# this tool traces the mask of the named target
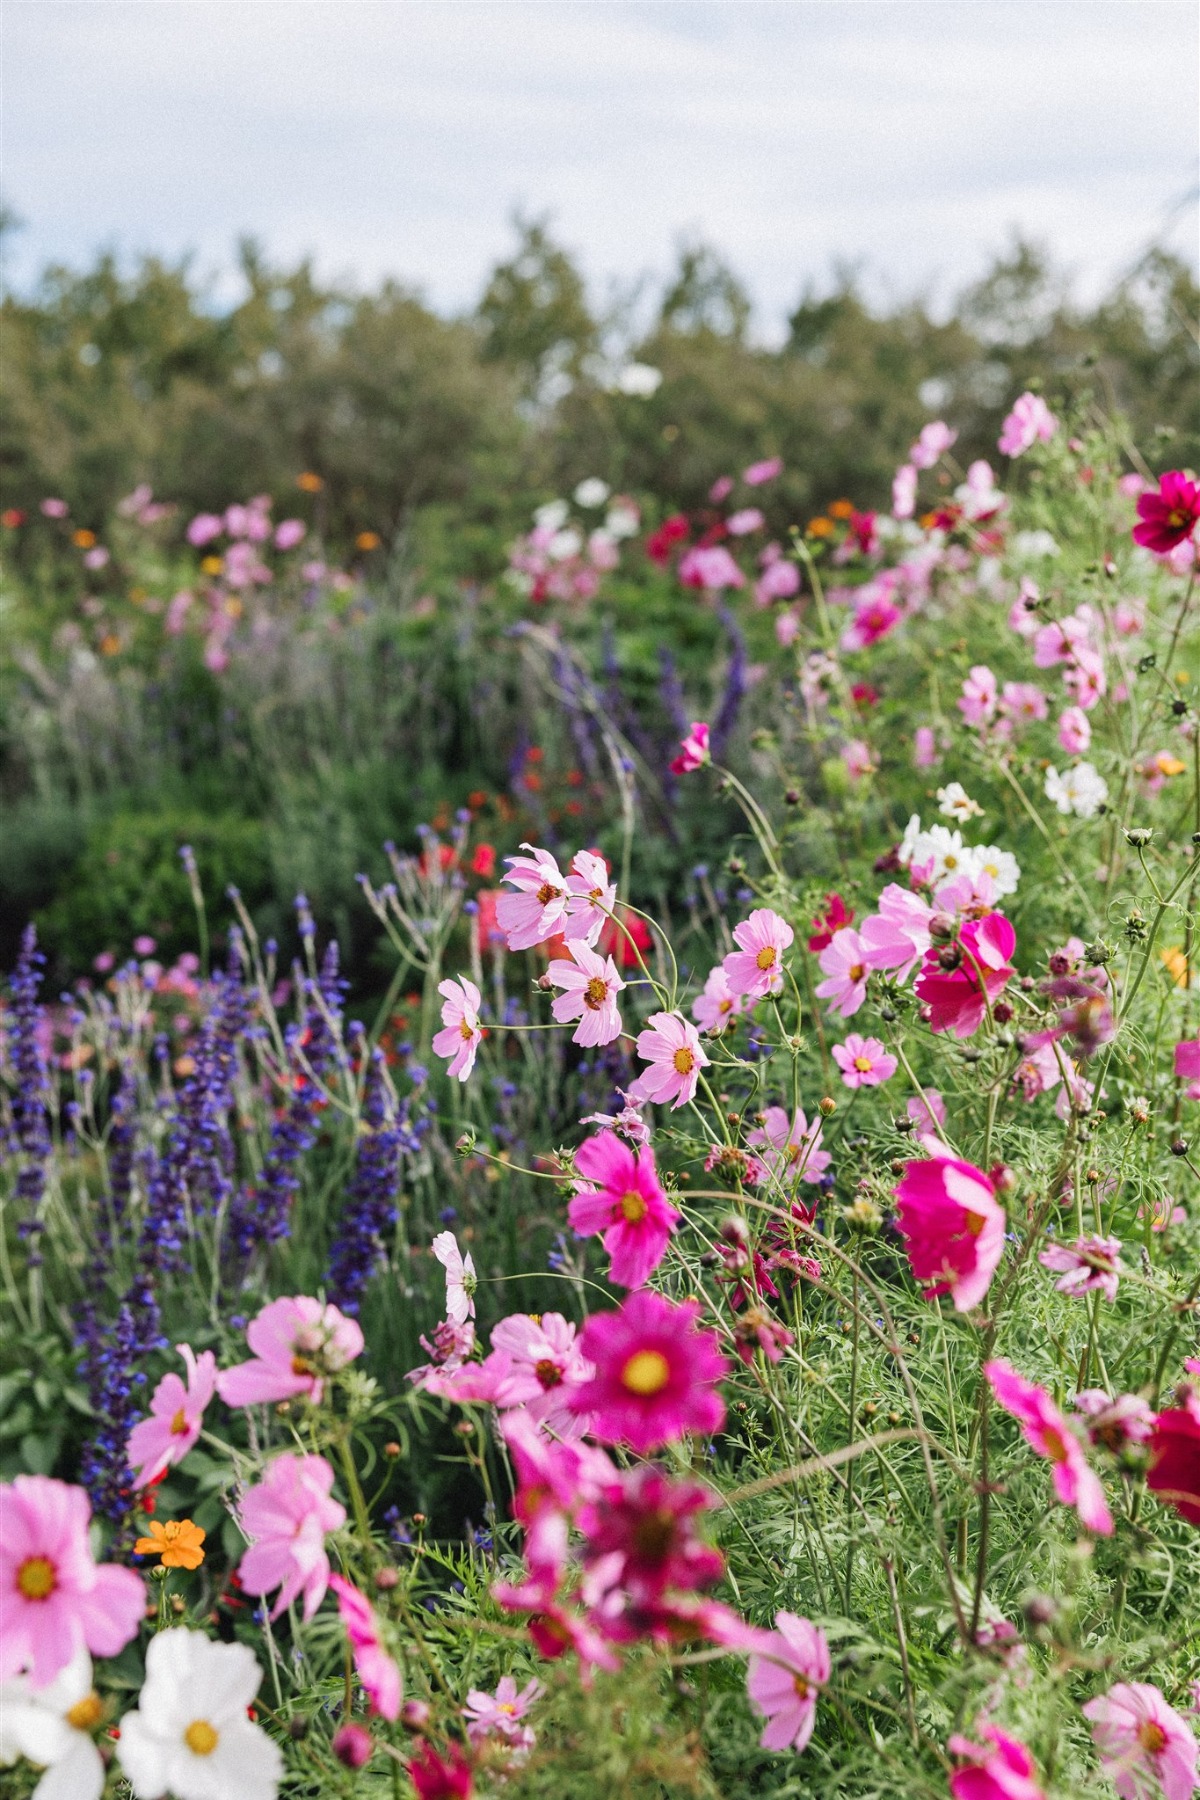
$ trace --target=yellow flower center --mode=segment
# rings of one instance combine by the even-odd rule
[[[626,1361],[621,1375],[622,1385],[630,1392],[642,1397],[650,1397],[662,1391],[670,1380],[670,1367],[666,1358],[661,1352],[653,1350],[643,1350],[635,1353]]]
[[[1139,1726],[1137,1734],[1139,1745],[1152,1754],[1160,1754],[1167,1744],[1167,1735],[1163,1728],[1154,1721],[1146,1720]]]
[[[764,971],[773,967],[776,961],[776,949],[772,946],[764,946],[756,955],[756,965],[759,969]]]
[[[591,977],[584,991],[584,1002],[591,1010],[599,1010],[604,1004],[607,997],[607,983],[600,977]]]
[[[185,1435],[189,1429],[185,1411],[181,1406],[173,1415],[170,1428],[172,1435]]]
[[[219,1742],[219,1734],[211,1724],[204,1720],[194,1720],[184,1731],[184,1741],[193,1754],[200,1756],[208,1756],[215,1750]]]
[[[460,1035],[464,1041],[470,1041],[473,1035],[473,1027],[469,1020],[465,1018],[460,1023]]]
[[[69,1709],[65,1716],[67,1723],[76,1730],[89,1731],[98,1724],[103,1715],[103,1704],[94,1690]]]
[[[623,1195],[620,1201],[620,1209],[625,1221],[631,1224],[640,1223],[645,1217],[648,1209],[646,1200],[639,1192],[630,1190]]]
[[[810,1691],[810,1683],[803,1674],[796,1674],[793,1678],[793,1684],[796,1695],[802,1700],[808,1698]]]
[[[1043,1432],[1048,1459],[1057,1464],[1067,1463],[1069,1456],[1069,1451],[1061,1433],[1055,1427],[1046,1427]]]
[[[859,1056],[854,1059],[853,1066],[855,1070],[861,1073],[865,1073],[870,1072],[873,1066],[871,1059],[864,1056]]]
[[[691,1073],[695,1065],[695,1057],[693,1052],[685,1046],[676,1050],[672,1059],[675,1070],[682,1075],[687,1075]]]
[[[853,982],[857,982],[863,978],[866,972],[864,964],[854,964],[848,971],[849,979]]]
[[[17,1588],[26,1599],[39,1601],[48,1598],[58,1584],[54,1565],[45,1557],[36,1556],[24,1560],[19,1567],[17,1574]]]

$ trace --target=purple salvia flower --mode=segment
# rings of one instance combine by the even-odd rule
[[[15,1079],[13,1120],[18,1169],[16,1184],[19,1235],[30,1240],[29,1260],[31,1267],[42,1260],[36,1245],[43,1228],[40,1213],[52,1148],[46,1113],[51,1091],[44,1051],[45,1013],[39,999],[44,957],[37,947],[36,930],[31,923],[22,935],[20,950],[11,985],[10,1055]]]
[[[329,1298],[345,1312],[356,1317],[369,1280],[386,1252],[385,1237],[397,1220],[401,1153],[417,1149],[421,1134],[409,1125],[409,1101],[398,1106],[388,1078],[383,1053],[377,1048],[372,1051],[364,1085],[361,1120],[363,1131],[359,1138],[355,1168],[349,1184],[329,1262],[327,1285]]]

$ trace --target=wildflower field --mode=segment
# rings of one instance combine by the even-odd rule
[[[571,1800],[777,1797],[1184,1800],[1200,1786],[1200,994],[1195,971],[1200,855],[1200,486],[1166,433],[1140,439],[1101,381],[1037,379],[1005,393],[984,443],[928,406],[864,494],[799,488],[776,433],[679,484],[637,475],[637,441],[673,380],[644,351],[605,378],[615,454],[480,526],[447,594],[361,516],[334,523],[327,478],[307,465],[271,495],[183,505],[140,482],[102,520],[54,491],[9,510],[6,781],[15,804],[4,905],[38,913],[14,927],[0,1048],[5,1331],[0,1366],[0,1795],[48,1800],[273,1800],[274,1795]]]

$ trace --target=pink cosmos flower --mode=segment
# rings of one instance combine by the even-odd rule
[[[886,1051],[880,1040],[850,1033],[843,1044],[832,1046],[831,1055],[841,1070],[844,1084],[851,1089],[878,1086],[890,1079],[898,1066],[897,1059]]]
[[[541,1598],[532,1600],[532,1609],[540,1610],[558,1588],[567,1559],[569,1515],[615,1473],[606,1453],[594,1447],[557,1441],[542,1434],[525,1412],[513,1411],[501,1416],[498,1428],[510,1451],[517,1480],[512,1513],[525,1529],[524,1557],[531,1578],[522,1591],[496,1588],[496,1598],[521,1610],[526,1609],[536,1588]]]
[[[427,1742],[423,1742],[408,1764],[408,1773],[418,1800],[470,1800],[474,1787],[471,1763],[457,1744],[451,1746],[448,1762]]]
[[[913,516],[918,484],[918,471],[912,463],[905,463],[898,468],[893,478],[892,489],[892,515],[898,520],[907,520]]]
[[[378,1618],[366,1597],[345,1577],[333,1572],[329,1577],[329,1585],[336,1595],[342,1624],[354,1654],[355,1666],[373,1712],[392,1722],[398,1718],[403,1695],[402,1681],[399,1667],[385,1648]]]
[[[584,1560],[589,1572],[589,1596],[595,1605],[598,1592],[619,1587],[638,1605],[659,1598],[666,1589],[684,1591],[705,1588],[720,1578],[725,1563],[721,1553],[696,1535],[695,1517],[719,1504],[713,1491],[693,1481],[673,1479],[654,1465],[641,1465],[615,1473],[578,1510],[576,1522],[585,1539]]]
[[[940,760],[935,732],[929,727],[923,726],[917,728],[914,734],[914,749],[913,756],[914,766],[918,768],[927,768],[935,766]]]
[[[897,980],[904,982],[931,945],[930,924],[935,910],[921,895],[890,882],[880,896],[877,912],[862,920],[861,936],[869,969],[896,972]]]
[[[1192,1397],[1184,1405],[1159,1412],[1155,1417],[1150,1446],[1150,1465],[1146,1476],[1147,1486],[1191,1524],[1200,1527],[1200,1404]],[[1197,1364],[1189,1363],[1189,1368],[1197,1368]]]
[[[951,1032],[958,1038],[970,1037],[979,1027],[988,1008],[1016,972],[1008,960],[1015,948],[1016,936],[1010,921],[1002,913],[992,912],[982,919],[971,919],[959,932],[958,944],[927,951],[921,972],[913,987],[918,998],[930,1007],[930,1025],[934,1033]]]
[[[719,1429],[726,1411],[716,1384],[728,1373],[729,1365],[719,1351],[716,1332],[696,1329],[700,1303],[690,1301],[677,1305],[645,1287],[629,1294],[619,1311],[591,1314],[582,1329],[581,1348],[597,1369],[594,1379],[571,1396],[572,1407],[593,1414],[592,1433],[603,1442],[625,1443],[642,1456],[691,1432],[705,1436]]]
[[[1045,1267],[1062,1275],[1055,1285],[1058,1291],[1077,1296],[1094,1290],[1102,1293],[1110,1302],[1115,1300],[1123,1267],[1120,1260],[1121,1241],[1113,1237],[1105,1238],[1093,1235],[1079,1238],[1073,1244],[1057,1243],[1039,1254],[1038,1260]]]
[[[946,451],[956,442],[958,434],[941,421],[931,421],[923,427],[916,442],[909,451],[909,461],[918,470],[932,468]]]
[[[740,949],[724,957],[722,965],[732,993],[757,999],[782,991],[784,954],[794,941],[794,931],[779,914],[767,908],[753,910],[748,920],[739,923],[733,930],[733,939]]]
[[[944,1126],[947,1116],[945,1104],[941,1094],[937,1089],[925,1088],[923,1097],[916,1096],[907,1101],[906,1112],[908,1117],[913,1120],[917,1133],[923,1136],[931,1136],[937,1141],[938,1125]]]
[[[521,1724],[521,1720],[545,1690],[543,1682],[533,1677],[518,1694],[515,1678],[507,1675],[500,1679],[494,1696],[478,1689],[470,1690],[463,1710],[469,1738],[473,1744],[495,1731],[523,1750],[532,1747],[533,1733]]]
[[[762,527],[765,522],[763,513],[757,508],[753,507],[739,510],[730,515],[725,522],[727,531],[733,536],[744,536]]]
[[[1092,1723],[1093,1735],[1105,1772],[1123,1800],[1152,1800],[1160,1793],[1168,1800],[1188,1800],[1200,1783],[1197,1776],[1198,1744],[1189,1724],[1168,1704],[1158,1687],[1149,1683],[1120,1683],[1083,1706],[1082,1713]]]
[[[453,1232],[445,1231],[436,1235],[431,1244],[431,1252],[446,1272],[446,1317],[451,1323],[461,1326],[475,1316],[474,1294],[477,1286],[477,1278],[473,1260],[469,1252],[463,1257]]]
[[[567,879],[569,895],[563,935],[569,943],[579,938],[592,946],[605,927],[610,924],[616,904],[617,894],[616,884],[610,881],[608,868],[604,858],[596,852],[581,850],[573,857]]]
[[[763,1163],[778,1180],[818,1182],[829,1166],[833,1157],[822,1149],[822,1121],[818,1115],[810,1126],[803,1110],[799,1108],[791,1119],[782,1107],[772,1106],[765,1109],[762,1127],[756,1127],[747,1137],[748,1146],[763,1148]]]
[[[1058,429],[1058,422],[1041,397],[1027,391],[1019,397],[1003,422],[1001,435],[998,441],[998,447],[1002,453],[1014,458],[1021,455],[1039,441],[1048,442]]]
[[[830,1010],[847,1019],[858,1011],[865,1001],[870,964],[868,945],[853,927],[845,927],[835,933],[830,943],[819,955],[819,964],[826,977],[815,989],[817,997],[830,1000]]]
[[[176,1346],[187,1370],[187,1385],[174,1372],[162,1377],[150,1402],[150,1416],[136,1424],[130,1434],[126,1457],[137,1487],[147,1486],[175,1465],[181,1462],[199,1439],[203,1415],[216,1387],[217,1374],[214,1354],[206,1351],[197,1359],[187,1344]]]
[[[595,1124],[603,1128],[612,1128],[630,1144],[649,1144],[651,1140],[650,1130],[637,1107],[630,1103],[623,1090],[617,1088],[617,1093],[626,1102],[619,1113],[612,1115],[600,1113],[584,1116],[580,1121],[581,1125]]]
[[[1200,1038],[1192,1040],[1183,1040],[1176,1044],[1174,1055],[1174,1073],[1176,1078],[1189,1084],[1186,1092],[1188,1099],[1200,1099]]]
[[[840,646],[843,651],[852,652],[867,648],[889,634],[903,619],[903,613],[887,591],[881,591],[875,582],[859,591],[854,603],[854,614],[851,622],[841,634]]]
[[[779,554],[767,562],[754,587],[754,598],[758,606],[765,607],[777,600],[789,599],[800,590],[800,574],[796,565]]]
[[[748,486],[756,486],[763,485],[777,477],[782,472],[784,465],[782,458],[778,456],[753,463],[743,471],[742,480]]]
[[[436,1054],[449,1059],[447,1074],[465,1083],[473,1070],[478,1048],[484,1037],[479,1018],[481,1002],[480,989],[465,975],[460,981],[447,979],[439,983],[438,990],[444,1002],[440,1013],[444,1029],[433,1036],[432,1047]]]
[[[305,1295],[272,1300],[248,1326],[246,1336],[254,1358],[219,1373],[216,1390],[225,1404],[236,1407],[275,1402],[304,1395],[319,1405],[326,1376],[339,1372],[362,1352],[365,1343],[360,1325],[337,1308]]]
[[[712,593],[728,588],[742,588],[745,584],[745,576],[729,551],[720,545],[697,545],[687,550],[681,558],[678,568],[679,579],[684,586]]]
[[[992,1181],[971,1163],[936,1155],[930,1159],[909,1161],[896,1189],[898,1229],[904,1239],[912,1272],[930,1300],[949,1292],[955,1309],[963,1313],[982,1303],[1003,1254],[1006,1216],[996,1199]]]
[[[591,1379],[595,1371],[580,1351],[575,1325],[556,1312],[537,1316],[514,1314],[497,1323],[491,1334],[492,1353],[484,1367],[502,1358],[504,1368],[498,1372],[491,1400],[503,1410],[521,1406],[526,1417],[563,1438],[578,1434],[581,1420],[569,1409],[568,1398],[572,1389]]]
[[[1158,555],[1165,555],[1190,537],[1200,519],[1200,486],[1180,471],[1169,471],[1161,476],[1158,492],[1143,492],[1137,499],[1138,524],[1133,527],[1132,535],[1135,542]]]
[[[332,1467],[323,1457],[282,1452],[270,1462],[262,1479],[245,1494],[240,1507],[240,1522],[250,1542],[237,1571],[244,1591],[253,1595],[265,1595],[277,1587],[281,1590],[271,1615],[276,1618],[302,1593],[305,1621],[312,1618],[330,1583],[330,1567],[325,1548],[325,1535],[340,1528],[347,1516],[344,1507],[331,1497],[334,1478]]]
[[[1048,703],[1044,691],[1034,683],[1009,681],[1004,684],[999,704],[999,710],[1008,717],[1028,721],[1044,721],[1048,714]]]
[[[552,985],[564,990],[553,1002],[552,1015],[559,1024],[579,1020],[571,1041],[590,1048],[608,1044],[621,1034],[622,1022],[615,996],[626,987],[611,957],[603,958],[581,941],[568,943],[572,961],[555,960],[550,963],[546,977]]]
[[[647,1029],[638,1034],[637,1055],[651,1065],[631,1085],[627,1096],[636,1103],[653,1102],[664,1104],[670,1099],[675,1109],[685,1105],[694,1097],[701,1069],[709,1064],[710,1059],[702,1048],[696,1027],[676,1012],[660,1012],[650,1016]]]
[[[282,552],[295,548],[302,542],[306,534],[307,528],[303,522],[297,519],[285,519],[275,528],[274,539],[275,547]]]
[[[786,1610],[775,1614],[775,1631],[755,1634],[756,1649],[750,1657],[747,1670],[747,1693],[756,1711],[767,1720],[759,1745],[766,1749],[803,1751],[812,1735],[819,1691],[830,1679],[832,1665],[827,1640],[820,1629],[807,1620]]]
[[[1092,736],[1091,726],[1086,713],[1081,707],[1067,707],[1059,716],[1057,734],[1060,745],[1069,755],[1080,755],[1086,752],[1090,745]]]
[[[1070,1424],[1045,1390],[1021,1376],[1006,1359],[998,1358],[984,1364],[984,1371],[998,1404],[1017,1420],[1033,1450],[1053,1463],[1053,1486],[1059,1501],[1076,1509],[1084,1526],[1098,1535],[1111,1535],[1114,1525],[1099,1479],[1088,1464],[1079,1440]]]
[[[1035,1779],[1035,1764],[1026,1747],[994,1725],[984,1723],[980,1732],[989,1742],[990,1748],[977,1745],[959,1733],[948,1740],[948,1749],[954,1757],[961,1760],[951,1775],[949,1784],[954,1800],[1045,1800],[1045,1793]]]
[[[676,774],[692,772],[708,763],[711,759],[709,740],[709,726],[704,721],[693,721],[688,734],[681,741],[681,752],[670,764],[671,771]]]
[[[711,970],[706,980],[703,992],[694,1002],[692,1008],[693,1016],[701,1029],[711,1034],[720,1033],[730,1025],[735,1017],[753,1004],[749,996],[733,991],[723,965],[718,965]]]
[[[84,1650],[105,1657],[117,1655],[137,1634],[148,1596],[141,1578],[130,1569],[94,1562],[89,1543],[90,1502],[84,1489],[45,1476],[17,1475],[11,1484],[0,1485],[0,1681],[9,1682],[26,1673],[32,1688],[43,1689]]]
[[[578,1147],[574,1164],[583,1178],[568,1208],[568,1219],[575,1233],[585,1237],[603,1233],[603,1244],[612,1261],[608,1277],[619,1286],[639,1289],[664,1257],[668,1241],[681,1216],[669,1202],[658,1180],[653,1151],[647,1147],[637,1151],[611,1132],[605,1130]]]
[[[958,701],[957,706],[967,724],[978,727],[989,723],[995,715],[999,696],[997,678],[987,665],[974,665],[963,684],[962,695]]]
[[[862,739],[852,739],[841,750],[841,758],[851,780],[861,780],[876,772],[877,766],[868,744]]]
[[[733,478],[727,475],[723,475],[714,481],[709,491],[709,499],[715,504],[720,504],[732,492],[734,485]]]
[[[1102,1445],[1116,1456],[1129,1445],[1147,1442],[1154,1434],[1155,1414],[1147,1402],[1139,1394],[1127,1393],[1112,1398],[1104,1390],[1092,1389],[1077,1393],[1074,1402],[1076,1409],[1086,1415],[1088,1436],[1091,1443]]]
[[[497,902],[497,924],[506,936],[511,951],[528,949],[562,932],[567,914],[569,898],[568,883],[550,852],[526,843],[521,848],[530,852],[529,857],[506,857],[509,869],[502,879],[516,892],[501,894]]]
[[[188,542],[196,547],[201,547],[223,533],[226,525],[222,516],[202,513],[194,517],[187,528],[186,535]]]

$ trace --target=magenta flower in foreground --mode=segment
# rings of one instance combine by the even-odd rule
[[[27,1672],[33,1688],[42,1688],[66,1668],[83,1648],[98,1656],[115,1656],[137,1633],[146,1602],[146,1586],[133,1570],[94,1562],[89,1543],[90,1504],[85,1489],[43,1476],[19,1475],[0,1487],[0,1682]]]
[[[658,1180],[654,1155],[650,1147],[635,1149],[612,1132],[604,1130],[578,1147],[574,1166],[583,1178],[568,1208],[568,1219],[575,1233],[584,1237],[603,1233],[603,1244],[611,1259],[609,1278],[620,1286],[639,1289],[662,1260],[670,1236],[682,1215],[670,1204]]]
[[[250,1543],[237,1570],[244,1591],[261,1596],[278,1587],[280,1592],[271,1616],[276,1617],[302,1593],[305,1621],[313,1616],[330,1583],[330,1567],[324,1537],[345,1523],[346,1511],[332,1496],[334,1470],[323,1457],[285,1452],[272,1459],[261,1481],[247,1491],[240,1507],[240,1521]]]
[[[893,1076],[898,1065],[896,1058],[887,1052],[881,1041],[852,1032],[842,1045],[832,1046],[831,1055],[841,1070],[844,1084],[851,1089],[879,1086]]]
[[[756,1651],[750,1656],[747,1672],[747,1691],[754,1709],[768,1721],[759,1741],[763,1749],[803,1751],[813,1733],[818,1693],[831,1677],[831,1660],[827,1640],[820,1629],[807,1620],[786,1610],[775,1613],[775,1631],[755,1633]]]
[[[616,997],[626,986],[611,957],[602,957],[581,940],[568,943],[571,960],[559,959],[551,961],[547,974],[550,984],[562,990],[552,1004],[552,1015],[558,1023],[578,1022],[571,1041],[586,1047],[596,1047],[610,1043],[621,1034],[622,1023]]]
[[[1083,1714],[1090,1722],[1104,1769],[1122,1800],[1153,1800],[1160,1793],[1168,1800],[1189,1800],[1197,1785],[1198,1744],[1190,1725],[1168,1704],[1157,1686],[1147,1683],[1120,1683],[1082,1707]]]
[[[132,1429],[125,1454],[137,1487],[149,1486],[171,1466],[179,1464],[199,1439],[203,1415],[215,1391],[217,1376],[215,1357],[207,1350],[197,1359],[187,1344],[176,1346],[187,1370],[187,1386],[176,1374],[168,1373],[159,1383],[150,1402],[150,1417],[140,1421]]]
[[[702,721],[693,721],[687,735],[681,740],[680,753],[671,761],[670,768],[672,773],[681,774],[692,772],[707,764],[711,759],[708,724]]]
[[[438,984],[438,993],[444,998],[441,1013],[443,1028],[432,1038],[432,1048],[437,1055],[449,1059],[447,1075],[464,1083],[471,1074],[483,1035],[479,1017],[481,994],[476,984],[464,976],[461,981],[446,979]]]
[[[699,1304],[693,1300],[677,1305],[647,1288],[630,1293],[619,1311],[591,1314],[583,1328],[580,1348],[596,1367],[595,1378],[572,1394],[570,1403],[575,1411],[593,1413],[592,1434],[605,1442],[628,1444],[637,1454],[645,1454],[690,1432],[707,1435],[720,1428],[726,1410],[717,1386],[730,1367],[719,1351],[716,1332],[696,1329]]]
[[[970,1037],[980,1027],[986,1011],[1016,972],[1009,960],[1015,950],[1016,934],[1011,922],[1000,912],[993,912],[981,919],[971,919],[960,931],[958,944],[927,951],[914,987],[915,995],[929,1008],[931,1029],[936,1033],[951,1032],[958,1038]]]
[[[1200,485],[1190,479],[1181,471],[1169,471],[1162,475],[1158,491],[1143,493],[1137,499],[1138,524],[1133,527],[1132,535],[1135,542],[1156,554],[1165,555],[1191,536],[1200,517]]]
[[[1002,453],[1014,458],[1024,453],[1039,441],[1048,442],[1057,430],[1058,422],[1041,397],[1027,391],[1020,396],[1003,422],[998,447]]]
[[[965,1312],[982,1303],[1003,1254],[1006,1214],[995,1198],[994,1185],[983,1172],[968,1162],[940,1157],[907,1162],[902,1179],[894,1191],[898,1202],[897,1221],[914,1275],[930,1299],[949,1292],[956,1311]]]
[[[694,1099],[701,1069],[709,1064],[710,1059],[702,1048],[696,1027],[676,1012],[660,1012],[650,1015],[647,1028],[639,1034],[636,1047],[639,1056],[650,1065],[630,1086],[627,1097],[636,1104],[647,1102],[665,1103],[670,1100],[676,1109]]]
[[[223,1402],[234,1407],[273,1402],[305,1395],[319,1405],[325,1377],[342,1369],[361,1353],[365,1344],[360,1326],[336,1307],[306,1296],[280,1298],[266,1305],[247,1328],[247,1341],[255,1357],[218,1374],[217,1390]]]
[[[949,1784],[954,1800],[1045,1800],[1044,1792],[1035,1778],[1035,1764],[1026,1747],[994,1725],[984,1724],[980,1734],[989,1741],[988,1747],[978,1745],[958,1733],[949,1739],[948,1750],[960,1762],[951,1775]]]
[[[725,1565],[722,1554],[696,1534],[695,1517],[719,1505],[713,1490],[688,1479],[674,1479],[654,1465],[642,1464],[615,1474],[578,1510],[576,1522],[585,1539],[584,1560],[592,1575],[591,1587],[600,1593],[619,1587],[639,1606],[657,1600],[668,1589],[680,1592],[706,1588],[719,1579]]]
[[[329,1576],[329,1584],[337,1598],[341,1620],[354,1654],[355,1666],[373,1711],[391,1722],[398,1718],[403,1695],[402,1682],[399,1668],[384,1646],[378,1618],[366,1597],[347,1578],[335,1573]]]
[[[1072,1427],[1045,1390],[1021,1376],[1006,1359],[999,1358],[985,1363],[984,1370],[998,1404],[1017,1420],[1032,1448],[1052,1463],[1054,1492],[1063,1504],[1075,1507],[1084,1526],[1098,1535],[1111,1535],[1114,1527],[1101,1482],[1087,1462],[1083,1448]]]
[[[784,954],[794,941],[794,930],[772,909],[760,908],[751,913],[749,919],[738,924],[733,931],[733,938],[739,949],[725,957],[722,964],[732,994],[757,999],[782,991]]]
[[[1055,1285],[1058,1291],[1077,1296],[1095,1290],[1103,1293],[1109,1301],[1115,1300],[1123,1267],[1120,1261],[1121,1240],[1092,1235],[1079,1238],[1073,1244],[1055,1243],[1039,1254],[1038,1260],[1045,1267],[1062,1275]]]

